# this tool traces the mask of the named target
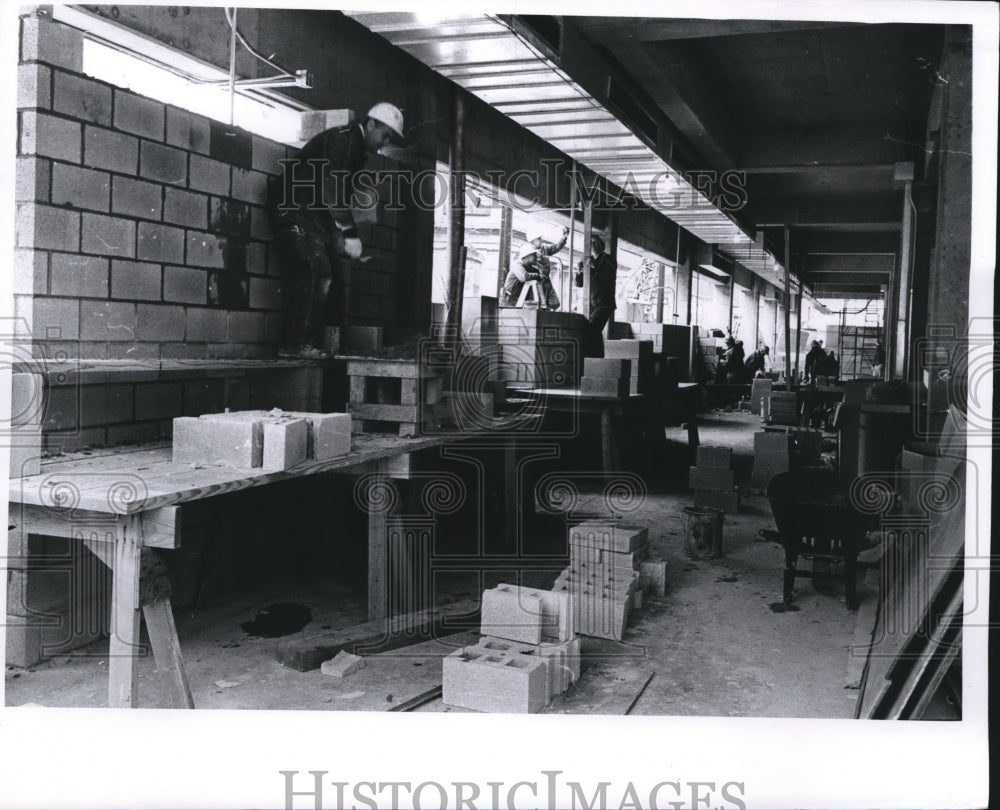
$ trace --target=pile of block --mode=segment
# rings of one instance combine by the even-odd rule
[[[345,358],[350,389],[348,409],[351,415],[353,432],[391,432],[401,436],[413,436],[423,431],[435,429],[444,411],[442,400],[443,380],[440,374],[423,367],[417,359],[360,358]]]
[[[631,382],[631,367],[632,361],[628,359],[594,358],[584,358],[584,372],[580,382],[580,390],[582,395],[616,397],[621,398],[629,395]]]
[[[244,411],[208,414],[197,417],[178,417],[173,420],[172,458],[175,463],[218,464],[240,468],[259,468],[270,471],[286,470],[308,460],[323,461],[341,456],[351,451],[351,415],[344,413],[321,413],[291,412],[275,409],[271,411]]]
[[[578,387],[582,368],[582,348],[585,344],[588,327],[587,319],[578,313],[536,309],[521,309],[502,307],[498,314],[497,340],[502,349],[502,361],[503,377],[507,382],[532,387],[572,389]]]
[[[768,402],[766,418],[769,423],[781,425],[799,425],[798,401],[796,392],[786,392],[772,391],[768,396]]]
[[[734,474],[732,468],[732,452],[731,448],[700,445],[697,449],[696,466],[689,467],[689,485],[694,491],[694,506],[699,507],[709,507],[718,509],[728,514],[738,514],[740,504],[740,491],[734,485]]]
[[[443,659],[442,699],[445,704],[484,712],[531,713],[539,711],[556,696],[566,691],[580,677],[580,641],[572,630],[571,603],[568,594],[505,584],[483,592],[481,611],[481,637],[477,644],[458,649]]]
[[[570,565],[560,573],[552,590],[568,594],[572,608],[573,630],[583,635],[622,640],[632,609],[642,607],[643,593],[651,590],[657,595],[665,594],[666,561],[648,560],[648,530],[600,520],[584,521],[569,529]]]
[[[611,340],[605,341],[604,352],[605,359],[626,359],[631,361],[628,376],[629,386],[627,392],[631,395],[648,393],[653,390],[655,369],[654,356],[654,344],[652,340],[632,340]]]
[[[816,429],[802,428],[772,427],[756,433],[754,437],[754,462],[751,480],[751,486],[762,489],[766,488],[772,478],[779,473],[793,471],[806,467],[817,466],[820,462],[822,432]]]

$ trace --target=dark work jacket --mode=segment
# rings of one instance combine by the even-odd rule
[[[277,231],[296,225],[319,236],[336,236],[336,231],[354,227],[351,205],[358,172],[365,166],[368,157],[362,124],[353,124],[343,129],[329,129],[313,137],[293,157],[295,164],[285,163],[270,187],[270,207]],[[309,208],[315,197],[315,186],[307,182],[314,176],[314,172],[321,173],[324,208]],[[294,170],[295,185],[291,190],[291,200],[285,200],[286,173]],[[315,166],[308,164],[311,159],[324,162]]]
[[[617,271],[617,264],[609,254],[602,252],[595,258],[591,256],[590,301],[590,308],[592,312],[601,307],[615,308],[615,291]]]

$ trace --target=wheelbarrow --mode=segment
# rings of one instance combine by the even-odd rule
[[[768,483],[767,494],[777,529],[776,533],[765,530],[761,534],[776,540],[784,547],[785,561],[783,584],[783,603],[791,604],[795,578],[809,577],[816,584],[828,581],[830,562],[843,562],[846,603],[849,610],[857,609],[856,578],[858,552],[865,548],[864,541],[868,530],[876,527],[871,517],[861,514],[851,506],[847,493],[834,472],[826,470],[804,470],[778,474]],[[798,570],[799,557],[813,560],[812,571]]]

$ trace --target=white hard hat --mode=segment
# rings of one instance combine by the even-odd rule
[[[387,125],[401,140],[404,136],[404,120],[403,115],[399,108],[392,104],[385,102],[379,102],[372,107],[367,113],[367,117]]]
[[[526,239],[529,243],[539,239],[545,240],[546,236],[542,227],[538,226],[530,226],[526,231]]]

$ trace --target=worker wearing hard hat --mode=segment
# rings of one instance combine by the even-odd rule
[[[551,281],[551,264],[548,258],[564,248],[570,228],[564,227],[559,241],[555,243],[546,242],[542,232],[537,229],[528,232],[525,244],[520,248],[517,260],[513,262],[503,284],[504,306],[516,306],[524,284],[529,281],[538,281],[545,307],[552,310],[559,310],[560,302]]]
[[[372,107],[363,120],[342,128],[333,128],[320,133],[307,142],[291,160],[282,161],[282,171],[271,189],[271,208],[274,218],[276,248],[283,275],[285,304],[283,336],[278,356],[325,360],[330,354],[322,348],[324,325],[344,326],[346,303],[345,268],[341,267],[341,257],[351,260],[360,259],[363,249],[351,210],[356,175],[365,165],[369,156],[377,153],[391,142],[401,142],[404,136],[403,113],[392,104],[381,102]]]

